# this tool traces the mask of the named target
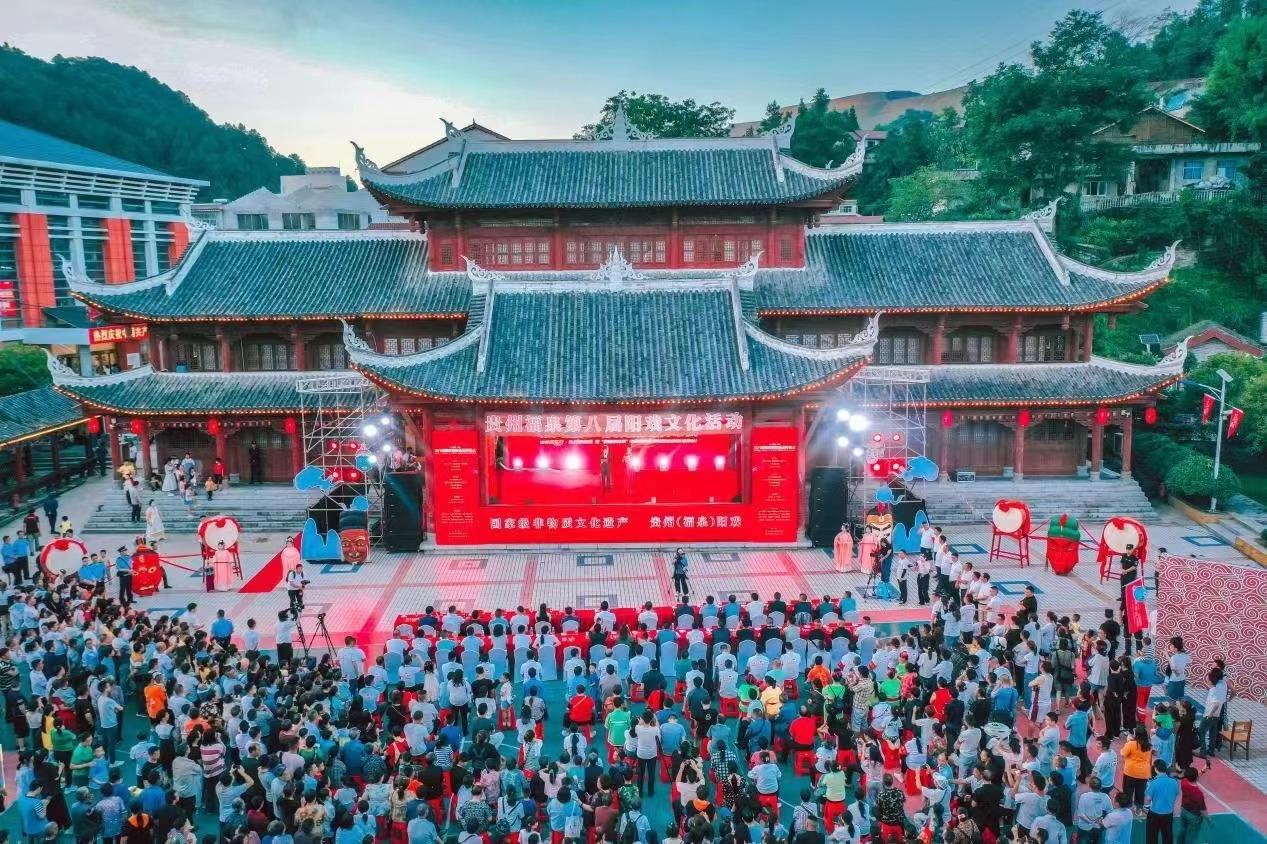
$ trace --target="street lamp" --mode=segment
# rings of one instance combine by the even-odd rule
[[[1233,380],[1232,376],[1220,367],[1216,372],[1221,382],[1218,392],[1219,408],[1216,423],[1217,427],[1213,474],[1213,483],[1211,491],[1210,512],[1215,513],[1217,506],[1217,482],[1219,477],[1221,464],[1221,450],[1223,439],[1225,408],[1228,386]]]

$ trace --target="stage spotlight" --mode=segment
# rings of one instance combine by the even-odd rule
[[[872,436],[873,441],[879,443],[882,439],[882,434],[877,433]]]
[[[376,465],[378,462],[378,457],[372,453],[367,456],[367,460],[370,465]]]
[[[640,455],[631,455],[628,460],[629,469],[633,471],[640,471],[643,467],[643,461]]]
[[[726,468],[726,458],[722,455],[718,455],[714,457],[714,466],[716,470],[721,471]]]
[[[512,461],[512,467],[517,470],[522,469],[524,465],[522,457],[515,457]]]
[[[843,449],[849,445],[849,441],[848,437],[842,436],[838,436],[836,439],[836,443],[838,447]]]
[[[685,459],[685,463],[688,470],[693,471],[697,469],[699,464],[699,458],[695,455],[688,455]]]
[[[869,420],[862,416],[857,414],[854,414],[849,417],[848,423],[851,430],[855,432],[860,432],[867,429],[870,424]]]
[[[892,440],[895,442],[902,442],[902,435],[899,433],[894,433],[892,436]]]
[[[863,453],[863,449],[860,447],[855,447],[852,452],[854,457],[860,457]]]
[[[391,427],[392,423],[391,417],[385,415],[380,418],[379,423],[383,428]]]
[[[670,458],[666,455],[660,455],[656,460],[657,467],[662,471],[668,471],[670,464]]]
[[[392,444],[388,443],[384,443],[380,450],[384,453],[391,453],[393,449]]]
[[[564,469],[571,471],[579,471],[583,465],[583,461],[581,455],[577,453],[569,453],[564,458],[563,465]]]
[[[837,421],[842,422],[846,422],[850,419],[851,413],[846,409],[839,409],[836,413],[836,417]]]
[[[371,423],[364,426],[362,430],[364,435],[368,438],[374,438],[378,433],[378,427]]]
[[[549,459],[545,454],[541,454],[536,458],[535,463],[536,469],[548,469],[550,465]]]

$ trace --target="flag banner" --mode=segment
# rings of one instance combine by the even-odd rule
[[[1206,425],[1211,420],[1215,403],[1215,399],[1212,395],[1204,394],[1202,397],[1201,423]]]
[[[1147,591],[1143,576],[1127,584],[1125,591],[1125,618],[1127,630],[1132,633],[1138,632],[1148,629],[1149,623],[1147,601]]]
[[[1235,436],[1244,417],[1244,411],[1239,408],[1232,408],[1229,413],[1227,431],[1227,436],[1229,439]]]

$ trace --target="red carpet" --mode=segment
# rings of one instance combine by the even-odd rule
[[[279,550],[257,573],[238,590],[241,593],[263,593],[270,592],[282,581],[282,570],[281,551]]]

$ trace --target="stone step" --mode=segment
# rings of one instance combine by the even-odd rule
[[[306,510],[320,495],[310,492],[300,492],[287,485],[235,485],[221,490],[210,503],[202,493],[198,496],[192,515],[188,513],[185,504],[179,497],[158,491],[144,491],[142,500],[147,504],[152,499],[162,514],[166,531],[170,534],[193,533],[202,518],[211,515],[229,515],[238,520],[244,531],[256,533],[287,533],[299,531],[306,517]],[[119,487],[108,493],[81,531],[86,534],[133,533],[139,527],[130,521],[130,510]]]

